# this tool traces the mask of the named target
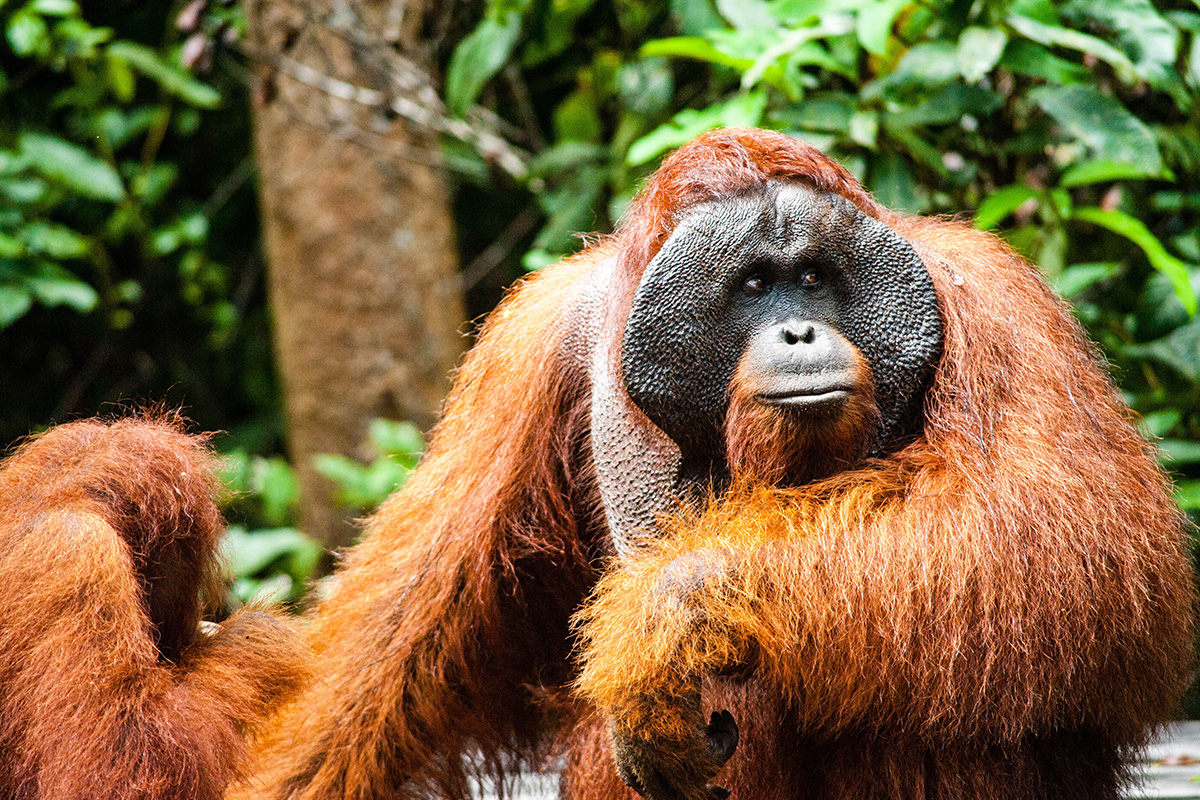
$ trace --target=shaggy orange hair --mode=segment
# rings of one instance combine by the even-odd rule
[[[1182,523],[1160,471],[1067,308],[1050,294],[1032,269],[996,238],[959,222],[903,217],[878,206],[846,171],[806,145],[776,133],[735,128],[704,135],[668,159],[642,192],[617,235],[524,282],[496,311],[463,367],[425,459],[410,483],[378,512],[314,615],[312,631],[322,678],[274,722],[254,796],[276,798],[466,797],[472,771],[509,775],[519,757],[540,763],[555,738],[567,748],[566,796],[580,800],[629,797],[614,772],[608,730],[641,743],[674,770],[696,772],[695,798],[717,767],[701,735],[704,710],[731,708],[743,739],[720,779],[739,798],[1115,798],[1123,753],[1172,710],[1190,664],[1194,602]],[[730,490],[660,522],[659,541],[623,560],[613,558],[592,473],[588,414],[595,342],[622,329],[641,273],[689,207],[769,181],[794,181],[842,196],[910,241],[930,271],[939,298],[945,334],[919,437],[899,451],[804,486],[776,489],[753,465]],[[759,439],[779,452],[776,433],[740,430],[730,439],[743,454]],[[847,425],[833,444],[852,454],[860,425]],[[581,646],[574,661],[568,620],[595,593],[576,619]],[[583,701],[562,700],[572,684]]]
[[[59,426],[23,444],[0,469],[0,666],[0,796],[14,800],[217,800],[246,767],[246,737],[275,704],[296,691],[306,669],[302,643],[284,620],[262,612],[240,612],[212,635],[199,635],[202,586],[212,597],[218,585],[216,547],[224,525],[214,500],[218,488],[214,460],[203,439],[185,434],[177,421],[161,416],[107,422],[87,420]]]

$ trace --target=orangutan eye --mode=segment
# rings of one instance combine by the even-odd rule
[[[816,268],[811,268],[804,271],[800,279],[800,284],[806,288],[815,288],[821,285],[822,279],[820,272]]]
[[[742,290],[745,295],[752,297],[756,297],[762,295],[770,288],[771,282],[768,276],[760,272],[755,272],[744,279],[742,286]]]

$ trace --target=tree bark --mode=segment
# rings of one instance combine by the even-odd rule
[[[464,341],[459,329],[465,319],[448,194],[432,138],[381,112],[295,79],[260,59],[253,123],[276,346],[284,394],[291,458],[298,472],[301,491],[300,527],[332,548],[348,544],[354,535],[349,513],[331,504],[332,483],[314,471],[313,456],[323,452],[363,458],[367,422],[378,416],[412,420],[425,429],[433,423]],[[386,51],[416,54],[424,3],[419,0],[256,0],[247,4],[250,49],[306,67],[343,83],[390,92]]]

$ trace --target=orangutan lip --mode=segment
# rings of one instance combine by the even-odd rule
[[[845,388],[835,387],[833,388],[823,388],[813,391],[800,391],[783,394],[757,395],[755,400],[765,405],[783,406],[795,408],[815,408],[842,402],[849,397],[851,391]]]

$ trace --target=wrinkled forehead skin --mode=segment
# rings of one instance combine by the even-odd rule
[[[876,385],[876,397],[882,413],[875,444],[876,452],[888,450],[896,439],[912,432],[920,411],[921,399],[941,349],[942,325],[935,291],[926,267],[906,240],[838,194],[816,191],[799,182],[773,181],[683,210],[673,231],[647,266],[638,285],[622,338],[621,378],[635,405],[679,444],[694,435],[710,440],[723,421],[729,382],[750,330],[735,338],[720,327],[727,322],[721,309],[749,263],[816,264],[825,272],[836,301],[836,319],[829,321],[868,359]],[[689,419],[707,431],[688,431]]]

